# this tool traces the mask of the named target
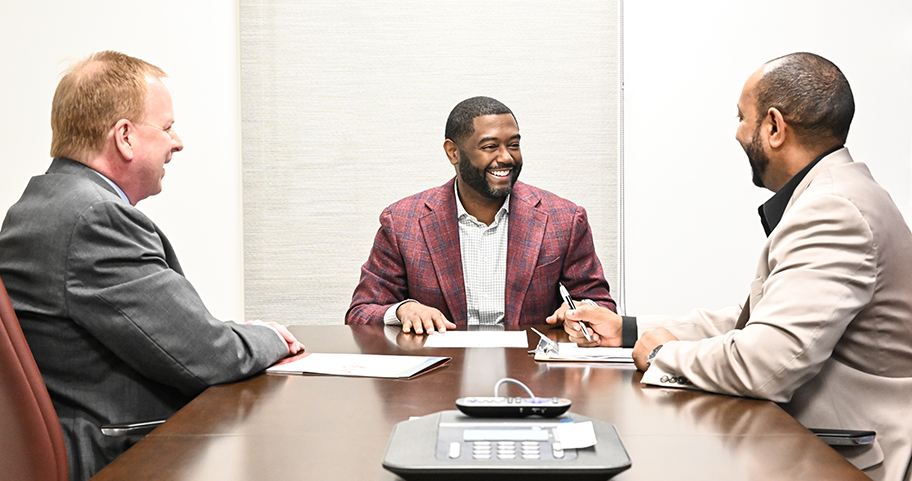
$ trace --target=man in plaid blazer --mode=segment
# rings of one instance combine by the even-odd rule
[[[386,208],[379,217],[381,225],[347,313],[346,324],[401,324],[404,332],[426,333],[468,325],[498,325],[541,324],[562,305],[557,286],[561,282],[575,298],[616,310],[596,252],[585,209],[548,192],[516,181],[522,166],[518,126],[510,108],[488,97],[474,97],[461,102],[452,110],[446,127],[445,153],[456,170],[456,177],[443,185],[400,200]]]

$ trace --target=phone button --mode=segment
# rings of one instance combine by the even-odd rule
[[[456,459],[460,457],[461,451],[461,444],[458,442],[451,442],[449,446],[448,455],[450,459]]]

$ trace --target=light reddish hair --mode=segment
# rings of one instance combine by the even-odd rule
[[[163,70],[142,60],[114,51],[102,51],[91,55],[70,67],[59,82],[53,99],[51,117],[52,135],[51,157],[65,157],[84,162],[103,149],[109,131],[118,120],[127,119],[133,122],[140,122],[144,118],[148,94],[147,77],[161,78],[167,76]]]

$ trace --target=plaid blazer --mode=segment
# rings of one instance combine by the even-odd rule
[[[438,309],[449,319],[461,327],[467,324],[467,309],[457,220],[455,178],[441,186],[407,197],[387,207],[380,215],[381,226],[376,235],[369,258],[362,267],[360,280],[355,290],[345,320],[346,324],[383,324],[384,313],[392,305],[408,298]],[[540,324],[561,305],[557,284],[561,281],[576,299],[590,299],[615,311],[615,305],[594,248],[591,231],[585,209],[546,191],[517,181],[510,196],[507,265],[505,289],[505,321],[507,325]]]

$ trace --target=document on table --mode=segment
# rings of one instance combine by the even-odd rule
[[[535,361],[575,361],[598,362],[627,363],[633,363],[632,354],[633,348],[607,347],[598,347],[590,348],[580,347],[573,343],[558,343],[558,352],[546,352],[536,351],[535,356]]]
[[[308,353],[301,356],[296,356],[287,362],[280,363],[267,369],[266,373],[283,374],[320,374],[345,376],[391,378],[410,378],[441,366],[448,362],[452,358],[444,357],[356,354],[320,353]]]
[[[443,333],[436,333],[428,336],[424,344],[424,348],[524,348],[528,349],[528,339],[525,331],[447,331]]]

